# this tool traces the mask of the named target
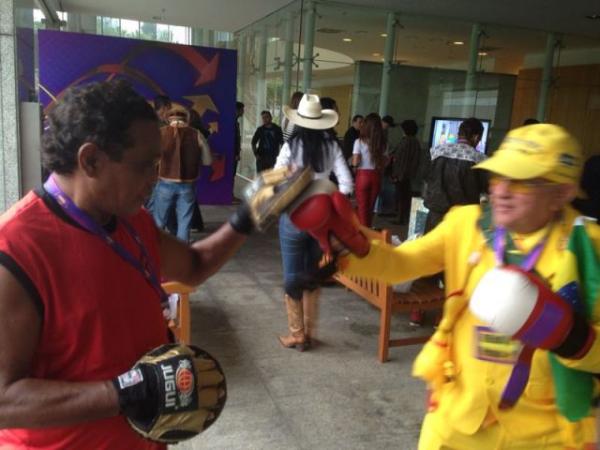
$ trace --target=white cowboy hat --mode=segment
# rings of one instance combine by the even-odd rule
[[[339,118],[337,112],[331,109],[322,109],[320,102],[319,96],[312,94],[304,94],[299,104],[297,109],[293,109],[288,106],[283,107],[284,114],[290,122],[300,127],[317,130],[323,130],[333,128],[338,122]]]

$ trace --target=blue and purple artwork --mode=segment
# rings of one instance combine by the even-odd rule
[[[203,168],[197,187],[198,201],[203,204],[230,204],[232,199],[235,117],[237,56],[235,50],[201,47],[149,41],[46,30],[40,30],[38,34],[39,44],[39,88],[40,100],[46,113],[59,101],[69,87],[94,82],[121,79],[127,79],[140,94],[150,101],[157,95],[168,95],[174,103],[193,108],[199,113],[204,124],[213,131],[208,140],[214,156],[212,166]]]

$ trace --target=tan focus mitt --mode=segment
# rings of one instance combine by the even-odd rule
[[[309,168],[294,170],[288,167],[262,171],[244,191],[244,198],[250,210],[251,216],[255,226],[260,231],[264,231],[276,220],[309,185],[313,179],[313,171]]]

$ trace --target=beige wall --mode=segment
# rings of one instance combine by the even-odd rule
[[[548,104],[548,122],[558,124],[565,127],[578,138],[586,155],[600,154],[600,65],[586,65],[582,66],[568,66],[555,69],[554,74],[554,81],[550,94]],[[526,69],[519,72],[513,105],[511,127],[520,126],[525,118],[536,116],[541,78],[541,69]]]

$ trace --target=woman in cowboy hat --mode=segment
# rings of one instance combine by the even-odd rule
[[[315,174],[315,179],[328,183],[331,171],[335,174],[339,183],[339,190],[344,194],[350,194],[354,188],[351,175],[338,142],[331,134],[325,131],[335,126],[338,121],[338,113],[331,109],[322,109],[318,95],[304,94],[296,110],[284,105],[283,110],[286,118],[295,125],[293,136],[282,147],[274,168],[292,165],[301,168],[310,167]],[[285,347],[303,350],[311,343],[315,327],[319,289],[313,285],[309,286],[302,282],[302,274],[316,272],[322,254],[318,244],[308,233],[298,230],[291,222],[288,215],[284,214],[280,219],[279,229],[284,276],[285,298],[290,334],[279,338],[281,344]]]

